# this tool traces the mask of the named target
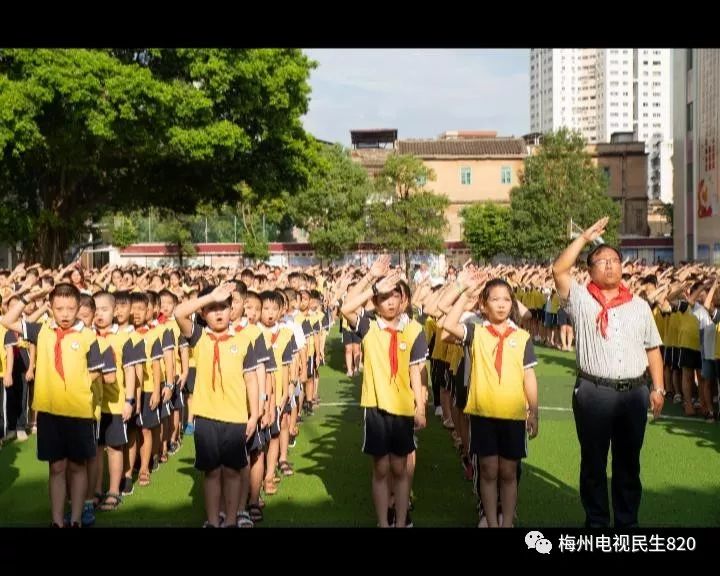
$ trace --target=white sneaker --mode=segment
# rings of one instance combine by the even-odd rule
[[[17,441],[20,442],[24,442],[28,440],[28,436],[25,430],[18,430],[17,433]]]
[[[683,401],[682,396],[679,394],[675,394],[673,398],[673,403],[676,404],[681,404]]]
[[[17,434],[16,431],[12,430],[8,432],[4,439],[6,442],[11,441],[17,438]]]
[[[435,409],[434,414],[436,416],[440,416],[441,418],[443,414],[441,406],[437,406]]]

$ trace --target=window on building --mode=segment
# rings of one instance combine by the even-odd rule
[[[501,183],[504,184],[511,184],[511,168],[509,167],[503,166],[501,169]]]
[[[460,173],[461,179],[461,184],[464,185],[470,185],[471,183],[471,168],[469,167],[461,167]]]

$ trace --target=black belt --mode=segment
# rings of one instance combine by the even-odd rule
[[[627,391],[642,386],[647,386],[649,382],[648,378],[646,374],[636,378],[622,379],[611,379],[598,377],[579,371],[577,376],[600,386],[612,388],[618,391]]]

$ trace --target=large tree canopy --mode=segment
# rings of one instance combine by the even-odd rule
[[[299,119],[307,112],[309,91],[308,79],[313,63],[298,50],[178,49],[65,50],[2,49],[0,57],[0,240],[23,242],[27,257],[54,265],[61,261],[68,246],[79,238],[90,222],[108,212],[157,206],[181,213],[192,213],[200,200],[217,204],[238,201],[237,185],[243,181],[260,197],[291,193],[306,187],[315,154]]]

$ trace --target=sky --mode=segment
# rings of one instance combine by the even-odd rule
[[[305,129],[319,139],[350,145],[350,129],[397,128],[399,139],[416,138],[435,138],[446,130],[494,130],[501,136],[520,136],[529,132],[529,49],[309,49],[304,52],[319,65],[312,73],[310,82],[312,89],[308,113],[303,119]]]

